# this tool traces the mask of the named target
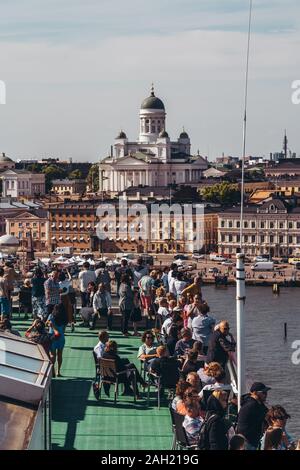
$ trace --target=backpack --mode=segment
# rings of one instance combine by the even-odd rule
[[[198,449],[201,450],[210,450],[209,439],[208,432],[209,434],[209,428],[212,423],[219,417],[215,414],[211,414],[208,418],[205,418],[200,430],[198,444]]]

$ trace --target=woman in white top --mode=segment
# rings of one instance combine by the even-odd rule
[[[221,389],[222,390],[227,391],[231,391],[232,388],[230,384],[225,384],[224,381],[226,376],[224,371],[221,369],[219,374],[215,376],[215,383],[206,385],[203,387],[199,394],[200,399],[202,399],[205,391],[212,391]]]
[[[176,295],[177,299],[178,299],[182,292],[186,287],[188,282],[184,281],[184,277],[182,272],[177,273],[177,277],[174,282],[174,288]]]

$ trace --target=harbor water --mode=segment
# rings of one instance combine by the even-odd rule
[[[295,438],[300,439],[300,409],[298,404],[300,377],[300,365],[293,364],[292,355],[295,350],[291,348],[293,342],[300,339],[300,288],[281,288],[280,295],[273,294],[271,287],[246,287],[246,353],[247,377],[264,383],[272,388],[268,395],[267,406],[279,404],[285,407],[291,418],[288,422],[287,429]],[[235,287],[219,288],[212,286],[203,286],[203,296],[210,306],[211,313],[217,320],[228,319],[230,323],[231,332],[236,338],[236,322]],[[284,326],[287,322],[287,340],[284,339]]]

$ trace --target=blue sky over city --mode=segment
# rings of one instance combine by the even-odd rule
[[[106,156],[120,128],[124,129],[132,141],[138,136],[138,114],[141,101],[149,94],[150,86],[154,81],[156,94],[164,101],[167,113],[167,129],[172,139],[177,139],[183,125],[191,135],[192,149],[212,159],[222,153],[236,155],[241,153],[241,134],[245,64],[248,18],[248,0],[129,0],[125,2],[120,0],[54,0],[48,1],[26,0],[0,0],[0,80],[5,80],[7,91],[7,105],[0,105],[0,149],[14,158],[53,156],[94,161]],[[248,153],[264,155],[281,150],[284,128],[288,130],[290,149],[300,154],[299,120],[300,107],[291,103],[291,83],[300,78],[299,46],[300,42],[300,5],[298,0],[254,0],[253,24],[250,69]]]

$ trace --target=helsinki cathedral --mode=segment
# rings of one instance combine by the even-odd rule
[[[150,96],[144,99],[141,105],[139,113],[139,136],[137,141],[129,141],[123,129],[117,136],[113,148],[112,155],[102,159],[99,165],[99,171],[100,191],[114,193],[122,191],[130,187],[148,186],[153,187],[165,187],[171,184],[188,185],[197,183],[202,177],[203,172],[208,168],[207,161],[199,155],[191,156],[191,145],[189,135],[183,129],[177,141],[171,141],[166,128],[166,113],[164,103],[160,98],[156,97],[152,85]]]

